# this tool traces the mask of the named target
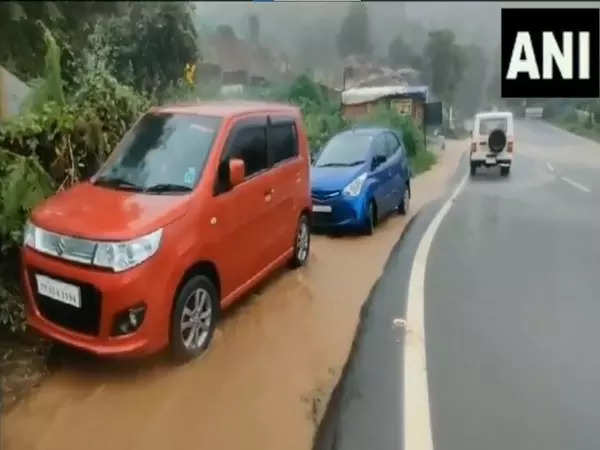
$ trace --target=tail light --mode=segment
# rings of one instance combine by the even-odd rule
[[[476,151],[476,144],[477,143],[473,142],[471,144],[471,153],[477,152]]]
[[[511,153],[513,152],[513,143],[514,142],[510,141],[507,146],[507,151]]]

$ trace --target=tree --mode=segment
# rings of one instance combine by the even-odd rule
[[[388,49],[388,59],[391,65],[398,66],[413,66],[413,64],[417,55],[414,53],[411,46],[405,42],[401,35],[397,35],[390,43]]]
[[[453,32],[449,30],[432,31],[428,35],[428,41],[425,48],[426,67],[428,71],[432,89],[438,96],[441,100],[449,105],[453,104],[457,86],[463,76],[465,68],[465,60],[463,48],[455,43],[455,36]]]
[[[251,15],[249,18],[249,37],[251,42],[257,44],[259,41],[260,29],[260,25],[259,18],[255,15]]]
[[[95,29],[94,36],[110,49],[109,62],[116,78],[120,81],[143,91],[161,91],[183,77],[186,64],[194,64],[201,56],[198,49],[197,35],[192,20],[192,12],[190,4],[181,2],[132,3],[128,14],[103,20]]]
[[[227,39],[234,39],[236,38],[235,33],[233,29],[230,25],[223,24],[219,25],[218,25],[216,30],[218,35],[222,38]]]
[[[464,114],[470,116],[483,106],[484,100],[484,83],[487,76],[487,72],[488,62],[481,47],[475,44],[464,47],[465,66],[469,69],[464,72],[462,80],[458,83],[456,103],[457,108]]]
[[[353,3],[350,7],[349,11],[343,22],[337,37],[337,43],[339,54],[343,57],[353,54],[366,54],[371,52],[372,48],[370,40],[368,17],[367,11],[365,5],[358,3]]]

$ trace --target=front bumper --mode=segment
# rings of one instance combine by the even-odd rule
[[[313,195],[312,201],[314,206],[327,206],[331,207],[331,212],[320,212],[312,210],[312,226],[316,229],[340,229],[357,230],[366,226],[368,220],[365,196],[361,195],[354,197],[347,196],[340,193],[332,197],[325,199],[321,197]]]
[[[511,153],[504,151],[499,153],[495,153],[478,151],[471,153],[470,158],[471,163],[477,166],[483,166],[490,167],[498,165],[503,166],[510,166],[512,163],[512,159],[513,157]]]
[[[22,253],[22,286],[26,302],[27,323],[42,335],[88,352],[103,356],[140,355],[156,352],[167,345],[170,314],[170,305],[172,298],[168,284],[166,271],[158,270],[160,263],[156,255],[138,266],[126,271],[118,273],[68,262],[58,258],[42,254],[30,248],[23,248]],[[81,286],[81,310],[76,310],[69,305],[64,305],[37,293],[36,273]],[[142,303],[146,305],[145,317],[139,328],[130,335],[113,336],[114,322],[117,316],[124,311]]]

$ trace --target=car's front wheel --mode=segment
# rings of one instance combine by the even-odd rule
[[[476,174],[476,163],[475,165],[472,161],[470,164],[470,175],[473,176]]]
[[[306,214],[302,214],[299,220],[297,228],[294,246],[294,253],[291,262],[292,267],[300,267],[306,264],[309,256],[310,248],[310,224],[308,216]]]
[[[176,299],[172,317],[170,343],[171,354],[178,360],[186,361],[199,356],[206,350],[212,338],[218,317],[219,303],[217,291],[211,280],[203,275],[195,275],[185,282]]]
[[[510,171],[510,166],[505,166],[500,168],[500,174],[505,177],[509,175]]]

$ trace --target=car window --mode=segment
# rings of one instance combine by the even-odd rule
[[[398,140],[394,134],[390,133],[386,133],[386,147],[388,158],[393,156],[396,152],[398,150],[399,144]]]
[[[486,119],[480,119],[479,132],[480,135],[487,135],[496,129],[499,129],[506,133],[507,131],[507,118],[488,118]]]
[[[119,189],[125,187],[129,189],[151,192],[180,191],[189,191],[196,185],[200,178],[221,121],[221,118],[194,115],[157,113],[148,113],[142,117],[120,142],[114,153],[94,177],[94,183]]]
[[[374,155],[388,157],[386,139],[384,134],[377,136],[374,140],[373,145],[373,149]]]
[[[264,169],[268,168],[267,142],[266,137],[266,126],[254,125],[251,126],[245,126],[235,133],[227,154],[227,159],[236,158],[242,159],[245,164],[245,168],[246,178]]]
[[[370,146],[373,140],[373,136],[369,134],[350,132],[343,132],[330,139],[320,154],[315,164],[316,167],[351,166],[364,163],[368,156]]]
[[[270,126],[269,143],[273,164],[280,162],[298,155],[297,136],[294,122],[290,121],[283,122],[275,123]]]
[[[267,135],[266,118],[252,118],[243,120],[236,125],[230,133],[226,148],[221,157],[218,169],[218,174],[215,186],[215,195],[226,191],[230,188],[229,179],[229,160],[233,158],[242,159],[245,165],[245,177],[247,178],[269,167],[269,161],[267,149]]]

